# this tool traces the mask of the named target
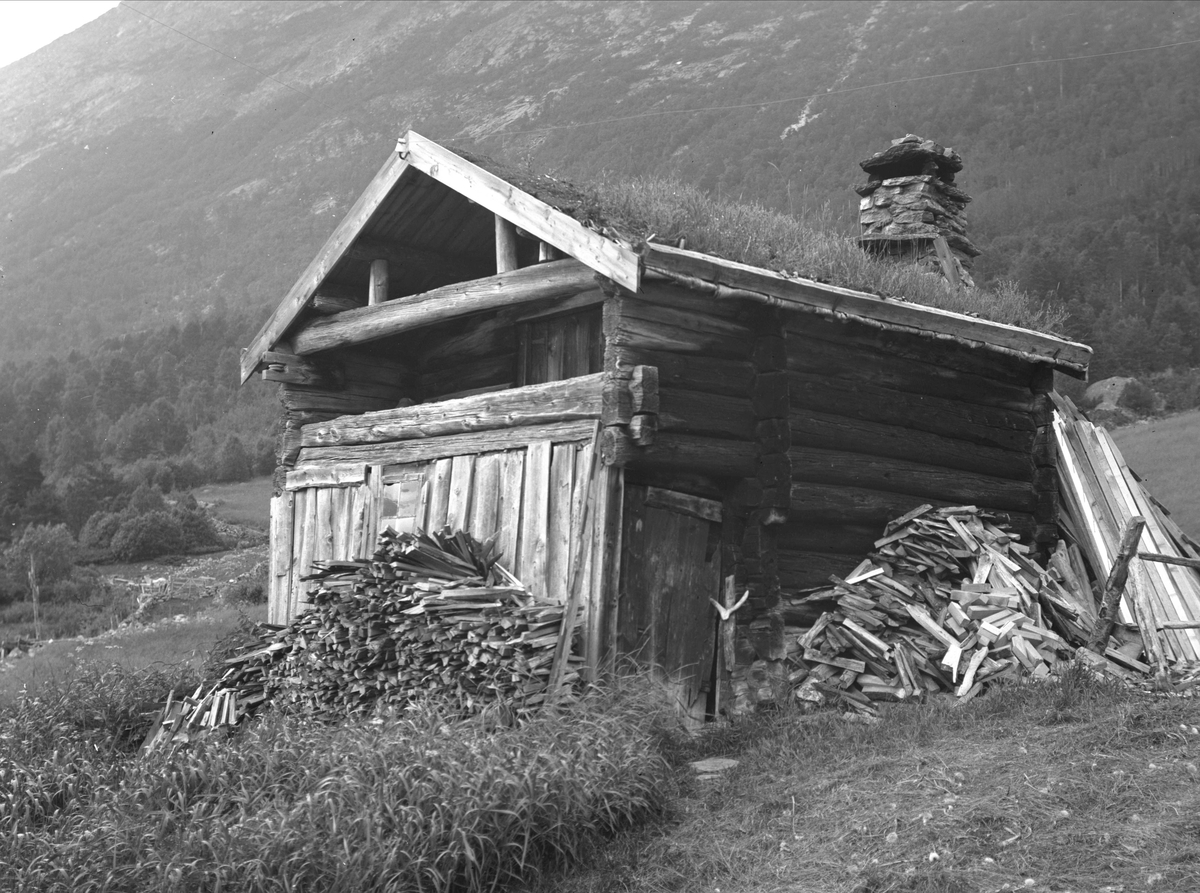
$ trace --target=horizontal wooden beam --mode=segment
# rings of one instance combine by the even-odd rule
[[[562,443],[588,441],[594,436],[595,421],[584,420],[517,427],[422,439],[375,444],[322,446],[302,448],[297,461],[300,465],[352,462],[386,465],[410,463],[470,454],[523,448],[538,442]]]
[[[756,446],[753,441],[727,439],[689,434],[657,432],[651,445],[640,446],[634,442],[627,429],[617,426],[605,428],[601,440],[602,456],[606,464],[620,467],[651,468],[670,470],[681,470],[732,478],[749,477],[755,475]]]
[[[322,466],[318,465],[299,467],[286,473],[284,489],[290,491],[315,487],[346,487],[362,485],[366,480],[366,464],[360,463],[342,463]]]
[[[398,143],[399,154],[412,166],[544,242],[583,262],[590,268],[633,292],[638,291],[640,283],[640,265],[637,253],[585,227],[573,218],[415,132],[410,130]]]
[[[1143,560],[1196,569],[1200,570],[1200,559],[1177,556],[1155,553],[1139,552],[1138,557]]]
[[[787,452],[793,480],[834,484],[906,494],[919,501],[930,499],[981,505],[1004,510],[1033,512],[1036,495],[1032,480],[1014,481],[979,473],[933,466],[908,460],[886,458],[839,450],[804,447],[794,447]]]
[[[1035,472],[1034,460],[1030,452],[998,448],[916,429],[809,409],[795,409],[789,417],[791,441],[794,445],[863,453],[882,457],[907,460],[1019,481],[1031,481]]]
[[[402,297],[380,305],[363,307],[312,321],[293,335],[293,349],[297,354],[307,355],[343,346],[368,342],[473,313],[540,300],[571,296],[595,287],[595,272],[576,260],[569,259],[541,264],[503,274],[446,286],[419,294]]]
[[[647,242],[640,249],[647,270],[660,272],[678,280],[694,279],[697,284],[709,283],[717,296],[757,300],[763,297],[771,299],[763,302],[780,307],[872,321],[885,326],[907,330],[917,335],[944,336],[980,346],[1014,352],[1032,361],[1049,363],[1073,375],[1083,374],[1093,354],[1089,347],[1049,335],[931,307],[886,299],[866,293],[799,278],[787,278],[771,271],[699,253]]]
[[[345,254],[368,221],[408,169],[409,164],[393,152],[320,250],[264,324],[242,355],[240,371],[243,384],[258,368],[264,353],[274,347],[307,304],[318,287]]]
[[[302,445],[306,447],[382,443],[559,422],[601,418],[603,372],[588,376],[459,398],[445,401],[342,417],[329,421],[307,426],[302,430]]]

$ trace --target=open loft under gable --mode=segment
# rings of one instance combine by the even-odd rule
[[[402,308],[434,305],[461,296],[503,292],[520,269],[561,258],[551,277],[589,280],[597,273],[634,292],[639,288],[639,258],[630,248],[593,231],[554,206],[411,130],[398,141],[398,146],[244,352],[241,365],[242,382],[265,365],[269,351],[312,353],[330,346],[318,336],[315,348],[297,350],[289,341],[316,315],[327,325],[336,321],[348,324],[350,333],[340,343],[361,343],[367,330],[389,335],[386,319],[421,316]],[[466,300],[463,312],[473,312],[480,301]],[[460,283],[477,283],[473,288],[454,289]]]

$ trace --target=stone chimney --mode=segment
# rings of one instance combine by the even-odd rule
[[[965,209],[970,197],[954,186],[954,177],[963,167],[962,159],[954,150],[912,134],[891,142],[891,147],[859,164],[869,176],[868,183],[855,189],[860,196],[860,245],[867,251],[925,265],[940,272],[953,284],[973,285],[968,272],[974,258],[982,253],[967,239]]]

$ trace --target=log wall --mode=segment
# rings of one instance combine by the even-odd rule
[[[613,409],[605,415],[604,461],[624,468],[642,482],[716,499],[740,479],[755,475],[756,457],[752,395],[756,374],[749,357],[756,337],[753,322],[738,303],[721,303],[673,285],[647,281],[639,295],[612,294],[604,305],[605,369],[616,387],[629,391],[633,405]]]
[[[900,336],[849,322],[827,322],[793,313],[784,320],[789,416],[790,507],[788,517],[776,535],[780,581],[785,590],[824,584],[831,573],[845,574],[863,558],[888,521],[923,503],[938,505],[970,504],[1007,513],[1024,536],[1047,533],[1045,512],[1055,485],[1051,468],[1038,459],[1037,443],[1045,443],[1043,402],[1034,365],[955,344]]]

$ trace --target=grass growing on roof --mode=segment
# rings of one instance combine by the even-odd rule
[[[611,217],[616,228],[635,238],[654,234],[658,241],[672,242],[685,237],[687,248],[739,262],[832,284],[1044,332],[1062,331],[1066,312],[1034,299],[1007,281],[990,288],[953,289],[941,276],[925,272],[913,264],[881,261],[862,250],[851,237],[841,234],[829,213],[799,219],[758,205],[716,199],[697,188],[672,178],[649,177],[630,180],[612,179],[599,187],[599,203]]]

